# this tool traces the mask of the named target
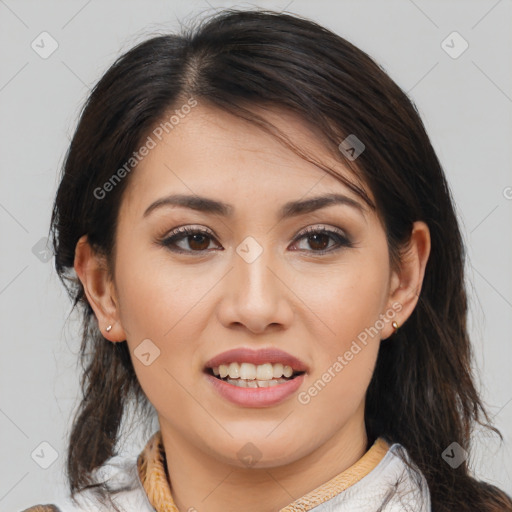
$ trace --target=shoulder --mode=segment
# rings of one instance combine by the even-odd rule
[[[103,497],[97,489],[88,489],[76,494],[74,501],[69,495],[55,500],[50,504],[38,504],[27,509],[22,512],[116,512],[116,508],[120,512],[154,512],[138,476],[136,458],[130,457],[116,456],[111,459],[103,466],[97,470],[95,475],[98,480],[105,482],[107,492]]]
[[[390,512],[402,512],[406,511],[423,512],[431,512],[431,506],[430,493],[426,479],[414,462],[413,462],[404,446],[398,443],[394,443],[390,447],[383,463],[381,470],[381,485],[385,493],[383,496],[383,511]]]
[[[429,489],[425,478],[411,460],[403,446],[397,443],[390,445],[386,454],[373,470],[356,483],[330,500],[315,508],[315,512],[374,512],[378,511],[387,512],[431,512],[431,506]]]

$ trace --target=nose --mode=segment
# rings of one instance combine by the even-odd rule
[[[278,259],[272,258],[270,249],[264,249],[256,259],[246,258],[243,252],[233,254],[233,267],[224,280],[223,296],[218,309],[218,318],[225,327],[230,328],[243,326],[253,333],[262,333],[270,329],[284,329],[291,324],[293,317],[293,309],[291,305],[291,292],[284,281]]]

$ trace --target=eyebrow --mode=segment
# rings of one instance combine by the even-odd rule
[[[231,218],[234,212],[233,206],[210,198],[194,195],[175,194],[161,198],[152,203],[144,212],[143,217],[147,217],[152,212],[162,207],[183,207],[205,213]],[[357,201],[344,195],[332,193],[304,200],[292,201],[284,204],[278,212],[278,220],[282,220],[293,217],[313,212],[319,209],[338,204],[352,207],[359,211],[364,217],[366,209]]]

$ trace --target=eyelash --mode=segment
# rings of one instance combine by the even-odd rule
[[[330,252],[334,252],[343,248],[350,248],[354,245],[345,235],[340,232],[322,227],[314,226],[307,228],[298,234],[293,241],[294,244],[302,239],[313,235],[320,234],[328,235],[337,241],[338,247],[334,249],[326,249],[319,251],[305,251],[312,252],[316,255],[322,255]],[[208,230],[204,229],[194,228],[190,226],[185,226],[174,230],[159,243],[174,252],[183,254],[188,253],[197,253],[202,254],[208,249],[199,251],[177,249],[171,246],[178,241],[197,234],[209,237],[214,239],[214,234]],[[298,251],[303,251],[299,249]]]

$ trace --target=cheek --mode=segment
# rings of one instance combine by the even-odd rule
[[[188,382],[192,379],[190,368],[196,366],[199,353],[198,347],[207,314],[205,307],[208,303],[208,291],[213,288],[219,278],[213,272],[186,265],[171,265],[165,251],[150,251],[133,247],[122,254],[130,257],[119,257],[116,263],[116,278],[119,297],[121,323],[125,331],[134,367],[140,384],[153,403],[158,399],[162,389],[168,390],[170,394],[180,394],[180,386],[172,379],[171,374],[181,383]],[[137,357],[140,347],[149,346],[158,356],[150,366],[146,366]]]
[[[329,321],[329,330],[319,327],[315,336],[314,370],[307,381],[304,391],[299,398],[299,403],[307,405],[306,410],[314,416],[322,416],[337,426],[345,424],[360,408],[373,374],[380,344],[379,332],[372,329],[378,319],[382,302],[374,288],[366,286],[362,279],[355,275],[346,281],[338,282],[323,295],[323,306],[319,309],[321,316]]]
[[[192,272],[181,269],[177,266],[170,266],[164,251],[144,249],[134,246],[119,256],[116,262],[116,279],[119,295],[121,322],[132,342],[135,343],[137,339],[154,338],[163,342],[184,324],[187,324],[188,316],[204,294],[203,288]]]
[[[358,254],[352,261],[328,273],[322,280],[321,286],[307,288],[308,303],[314,305],[313,310],[319,312],[319,316],[330,329],[322,329],[323,335],[320,339],[326,340],[325,347],[327,352],[345,350],[360,333],[365,332],[376,325],[381,325],[378,321],[387,301],[388,270],[386,265],[380,263],[379,258],[366,257]]]
[[[197,347],[193,340],[199,339],[194,330],[198,324],[197,317],[200,306],[198,302],[205,293],[200,286],[195,286],[190,274],[176,271],[165,261],[160,258],[151,258],[134,249],[125,253],[130,257],[120,257],[116,263],[116,276],[120,307],[120,320],[126,335],[137,379],[145,394],[157,410],[166,410],[170,404],[180,404],[187,398],[183,391],[182,385],[190,386],[189,368],[182,362],[192,361]],[[142,358],[142,353],[149,353],[150,362],[147,366]]]
[[[330,403],[340,403],[340,408],[336,409],[336,414],[353,412],[361,402],[371,379],[379,349],[381,324],[380,317],[387,299],[388,268],[376,257],[364,257],[360,256],[335,271],[329,272],[329,279],[323,279],[321,288],[309,288],[308,303],[322,321],[314,321],[315,357],[315,366],[309,389],[314,397],[315,408],[328,408]]]

